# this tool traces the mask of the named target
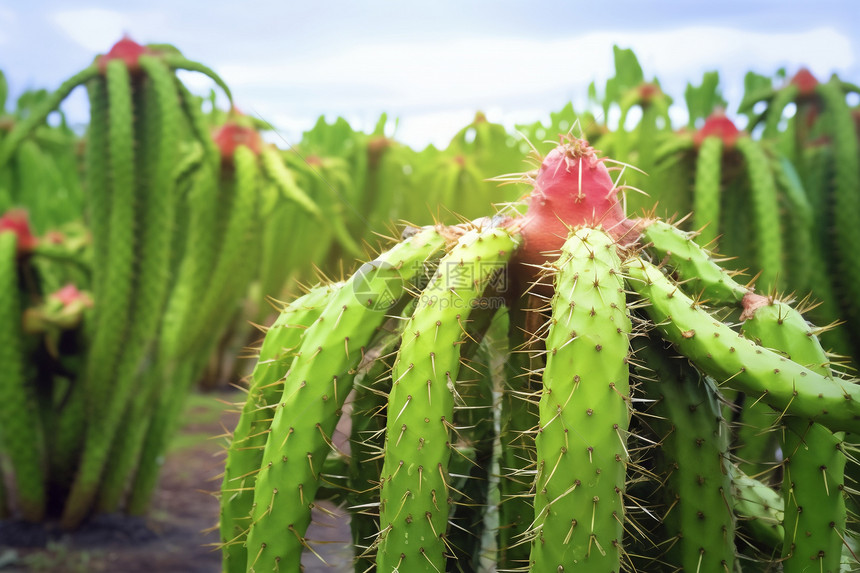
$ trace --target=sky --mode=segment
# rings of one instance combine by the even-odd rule
[[[744,74],[750,70],[769,75],[784,66],[790,75],[802,65],[824,80],[835,72],[847,80],[860,84],[860,8],[856,0],[780,1],[763,0],[677,1],[447,0],[422,1],[368,0],[263,1],[133,0],[120,3],[103,0],[0,0],[0,68],[7,76],[12,98],[26,89],[53,88],[83,68],[125,34],[140,43],[172,43],[188,57],[212,67],[230,85],[238,108],[272,122],[283,140],[292,143],[321,116],[344,116],[356,127],[371,130],[382,111],[398,119],[395,137],[413,146],[443,145],[479,111],[507,126],[543,119],[572,100],[577,110],[585,106],[588,83],[595,79],[599,88],[613,74],[612,45],[635,50],[647,79],[657,78],[676,103],[674,118],[683,122],[683,91],[687,82],[699,83],[704,72],[717,69],[731,110],[741,99]],[[82,124],[87,120],[85,92],[80,88],[63,105],[71,121]],[[193,91],[206,94],[213,84],[198,74],[183,74],[183,79]]]

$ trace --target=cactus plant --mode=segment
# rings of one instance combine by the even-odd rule
[[[356,568],[384,571],[473,570],[455,516],[457,507],[499,502],[497,526],[487,520],[469,523],[482,552],[493,554],[499,570],[622,571],[641,561],[674,570],[731,571],[740,563],[769,563],[768,553],[748,547],[766,547],[803,567],[811,556],[817,569],[837,571],[842,555],[834,540],[847,538],[838,433],[860,428],[860,386],[827,367],[829,357],[819,349],[810,354],[794,345],[816,341],[803,319],[795,326],[762,326],[767,298],[736,282],[690,234],[654,218],[630,219],[625,214],[606,164],[586,142],[567,136],[525,180],[532,184],[524,215],[515,211],[450,227],[426,227],[375,260],[374,267],[411,247],[418,237],[433,237],[437,268],[427,283],[418,282],[389,310],[404,323],[387,334],[386,351],[365,352],[365,363],[351,350],[369,342],[385,314],[360,326],[349,317],[355,304],[377,300],[341,286],[315,323],[290,344],[296,356],[277,366],[283,377],[283,397],[270,399],[276,410],[270,431],[256,436],[266,442],[263,457],[224,485],[221,505],[226,513],[255,486],[253,503],[222,521],[226,571],[296,569],[303,551],[318,552],[306,534],[323,460],[344,393],[358,369],[382,380],[382,354],[397,352],[386,384],[373,386],[380,421],[368,425],[366,408],[353,411],[371,451],[378,451],[383,464],[347,471],[347,491],[362,492],[351,519],[366,536]],[[491,323],[474,308],[492,309],[499,299],[508,306],[510,356],[497,357],[509,363],[493,386],[502,406],[485,413],[495,434],[498,477],[461,485],[452,469],[451,456],[471,459],[468,447],[484,439],[458,410],[470,408],[461,366],[477,358],[478,341]],[[801,437],[785,436],[794,456],[785,462],[784,502],[773,486],[744,475],[730,449],[728,393],[739,392],[775,412],[772,418]],[[828,502],[809,519],[831,515],[833,535],[800,539],[800,531],[818,531],[797,504]],[[827,445],[826,487],[812,481],[813,432]],[[641,483],[628,493],[626,482],[637,471],[661,492],[644,500]],[[291,305],[267,336],[264,349],[276,343],[282,325],[297,316]],[[742,314],[743,333],[721,319],[723,308]],[[782,511],[791,511],[802,523],[781,528]],[[228,456],[228,468],[244,457],[240,441]],[[252,424],[256,409],[246,407],[239,428]],[[362,270],[345,283],[371,284]],[[526,303],[527,297],[546,300],[545,306]],[[367,457],[356,453],[350,463],[366,463]],[[256,369],[272,363],[265,354]]]

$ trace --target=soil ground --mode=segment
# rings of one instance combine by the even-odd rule
[[[174,440],[166,457],[159,487],[154,496],[149,516],[144,520],[112,515],[99,517],[75,534],[62,535],[19,524],[0,522],[0,573],[92,573],[109,572],[134,573],[218,573],[220,569],[220,552],[214,546],[217,542],[218,500],[211,494],[220,487],[219,475],[222,471],[224,439],[215,438],[235,425],[237,417],[225,403],[242,398],[235,391],[191,395],[184,414],[185,425]],[[348,522],[336,506],[327,505],[331,515],[318,513],[307,538],[324,541],[316,547],[330,565],[325,565],[312,555],[305,555],[305,572],[351,571],[351,548],[348,542],[350,536]],[[15,537],[17,547],[6,546]]]

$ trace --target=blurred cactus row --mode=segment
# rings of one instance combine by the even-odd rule
[[[694,215],[679,222],[686,230],[704,228],[697,240],[734,259],[725,264],[758,276],[758,290],[779,290],[820,303],[808,314],[818,325],[847,320],[821,334],[825,348],[849,358],[858,354],[856,271],[852,218],[859,197],[856,116],[844,97],[858,88],[835,78],[819,84],[804,71],[790,81],[749,74],[740,113],[749,115],[748,133],[737,130],[726,115],[715,72],[685,91],[690,123],[676,131],[668,111],[672,102],[656,81],[647,82],[632,51],[616,49],[616,73],[602,91],[590,86],[590,110],[579,114],[569,104],[545,121],[508,129],[479,114],[444,148],[411,149],[390,134],[394,124],[384,115],[371,132],[357,131],[342,119],[319,122],[286,150],[264,142],[272,126],[189,92],[174,72],[185,69],[209,75],[231,103],[228,86],[212,71],[165,44],[146,46],[124,39],[53,92],[28,92],[10,108],[5,80],[0,76],[0,363],[4,375],[0,381],[0,515],[37,521],[57,517],[72,528],[94,512],[145,513],[167,442],[179,419],[183,397],[227,339],[242,347],[253,334],[248,322],[263,324],[274,311],[270,300],[290,297],[323,275],[342,276],[377,250],[403,221],[455,223],[485,215],[489,203],[515,202],[527,189],[505,175],[527,169],[522,158],[530,146],[548,152],[557,133],[584,134],[596,148],[649,174],[626,169],[618,178],[627,190],[628,212],[647,208],[664,217]],[[78,85],[87,88],[91,119],[84,134],[68,126],[59,105]],[[767,464],[773,455],[769,449],[755,461]],[[616,128],[606,119],[617,112],[622,117]]]

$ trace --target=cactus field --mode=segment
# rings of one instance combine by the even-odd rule
[[[726,101],[716,71],[692,80],[677,101],[646,76],[632,50],[614,47],[614,75],[603,85],[591,84],[587,109],[566,105],[546,118],[516,125],[496,124],[480,111],[445,147],[414,148],[399,142],[385,114],[370,131],[324,116],[296,142],[285,142],[267,119],[244,113],[218,72],[168,44],[141,45],[126,36],[52,91],[29,91],[12,103],[0,71],[0,535],[18,528],[71,536],[103,523],[138,523],[158,541],[158,516],[185,506],[165,507],[159,483],[163,466],[170,485],[182,469],[176,443],[191,431],[188,398],[214,386],[223,404],[205,424],[207,443],[193,452],[219,450],[211,466],[187,452],[188,468],[214,468],[193,514],[211,530],[190,543],[207,546],[223,573],[347,570],[361,572],[836,572],[860,570],[860,465],[860,259],[860,86],[836,75],[817,78],[802,66],[745,76],[742,100]],[[75,89],[87,92],[90,121],[80,130],[66,122],[63,104]],[[209,78],[211,94],[192,91],[189,76]],[[688,124],[675,122],[677,108],[686,110]]]

